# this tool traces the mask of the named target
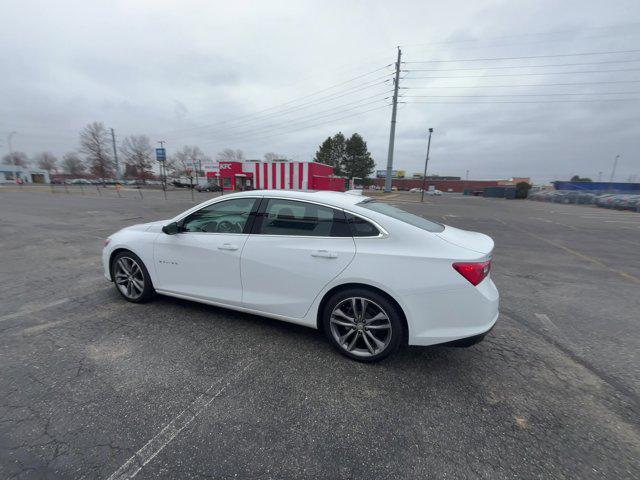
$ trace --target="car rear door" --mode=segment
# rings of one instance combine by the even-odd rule
[[[325,285],[341,273],[355,256],[355,244],[347,225],[343,211],[332,207],[311,202],[279,198],[263,198],[252,231],[243,249],[241,260],[241,270],[243,287],[242,306],[264,312],[298,318],[304,317],[315,298]]]
[[[170,293],[179,294],[232,305],[240,305],[242,296],[242,287],[240,273],[240,256],[248,237],[255,209],[259,202],[258,198],[241,197],[213,203],[191,214],[180,221],[180,233],[169,235],[161,233],[156,239],[154,247],[154,259],[157,276],[156,289]]]

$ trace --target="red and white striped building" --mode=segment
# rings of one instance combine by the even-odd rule
[[[205,173],[209,180],[223,185],[224,190],[264,189],[303,190],[326,190],[345,191],[345,179],[333,176],[333,167],[315,162],[297,162],[281,161],[269,162],[247,161],[245,162],[218,162],[205,167]]]

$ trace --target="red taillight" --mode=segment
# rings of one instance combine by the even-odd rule
[[[453,264],[453,268],[457,271],[467,280],[473,285],[476,286],[489,274],[491,267],[491,260],[483,262],[459,262]]]

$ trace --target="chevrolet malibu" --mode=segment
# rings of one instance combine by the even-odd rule
[[[122,229],[106,240],[102,258],[105,275],[128,302],[147,302],[156,293],[250,313],[320,329],[339,352],[353,359],[366,362],[381,360],[405,344],[422,346],[438,344],[469,346],[480,341],[493,326],[498,316],[498,292],[490,277],[493,242],[489,236],[436,223],[367,197],[336,192],[252,191],[215,198],[192,208],[169,220],[136,225]]]

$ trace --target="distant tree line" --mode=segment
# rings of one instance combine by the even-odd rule
[[[111,136],[102,122],[92,122],[85,126],[79,134],[79,145],[77,150],[65,153],[60,160],[53,153],[46,151],[37,154],[30,158],[23,151],[15,151],[2,157],[2,164],[27,168],[33,165],[50,173],[63,173],[73,176],[82,176],[89,175],[99,178],[116,178],[116,167]],[[148,179],[154,177],[153,168],[155,161],[155,153],[148,135],[129,135],[123,139],[118,149],[119,159],[123,167],[123,173],[126,178]],[[199,174],[203,176],[201,166],[211,159],[196,145],[184,145],[168,158],[165,165],[167,170],[171,175],[192,177]],[[216,155],[217,161],[244,161],[245,157],[242,150],[226,148]],[[268,152],[264,154],[264,160],[286,159],[286,156],[272,152]]]

